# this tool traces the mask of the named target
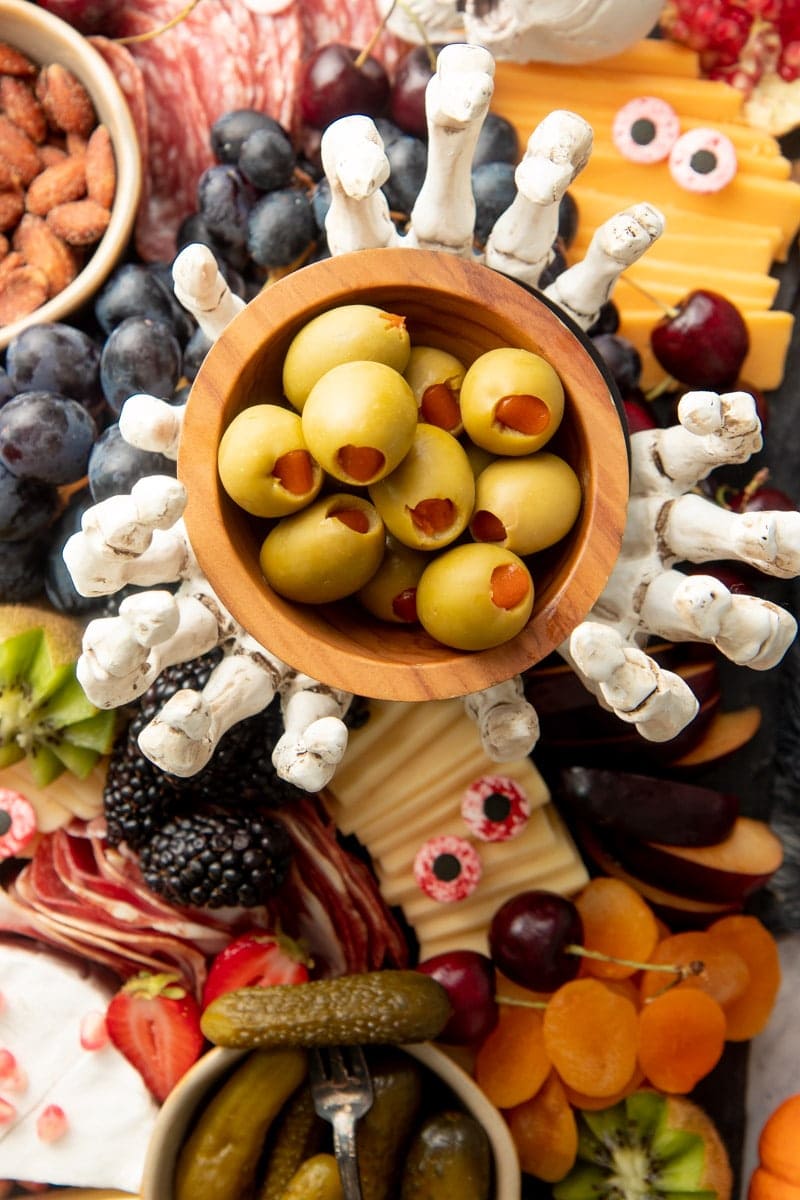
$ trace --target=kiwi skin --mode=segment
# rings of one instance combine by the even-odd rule
[[[733,1179],[727,1152],[716,1128],[706,1113],[686,1097],[667,1095],[646,1089],[636,1092],[609,1109],[580,1113],[578,1154],[575,1166],[553,1189],[554,1200],[639,1200],[643,1197],[668,1200],[731,1200]]]

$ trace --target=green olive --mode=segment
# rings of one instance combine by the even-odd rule
[[[335,366],[319,379],[310,392],[302,413],[303,434],[310,451],[325,471],[343,483],[364,486],[384,478],[401,462],[411,447],[417,426],[417,408],[412,391],[401,374],[384,363],[360,360]]]
[[[465,529],[473,508],[475,481],[465,451],[457,439],[437,426],[418,423],[411,448],[399,466],[388,476],[369,488],[369,493],[388,530],[405,545],[422,550],[436,550],[452,543]]]
[[[425,552],[413,550],[389,535],[386,539],[386,548],[380,567],[358,594],[359,602],[373,615],[383,620],[398,624],[408,624],[416,622],[416,587],[423,571],[431,560]]]
[[[459,404],[460,390],[466,368],[455,356],[436,347],[419,345],[412,347],[408,363],[404,375],[413,391],[419,408],[420,420],[440,427],[453,434],[459,434],[463,428]]]
[[[218,454],[218,469],[223,488],[234,501],[249,513],[260,517],[275,518],[295,512],[309,504],[319,493],[323,480],[323,471],[310,454],[303,436],[301,419],[296,412],[274,405],[262,404],[252,406],[239,413],[228,426],[220,442]]]
[[[302,411],[309,393],[318,379],[333,367],[342,363],[360,360],[380,361],[402,373],[407,365],[410,352],[410,341],[404,317],[366,304],[341,305],[322,313],[303,326],[290,343],[283,365],[283,386],[286,397],[298,411]]]
[[[427,632],[440,643],[462,650],[477,651],[500,645],[517,635],[526,625],[533,607],[534,586],[528,569],[518,556],[504,548],[484,543],[465,543],[449,549],[433,559],[422,575],[417,588],[417,609],[419,620]]]
[[[535,553],[556,543],[570,531],[579,513],[582,499],[580,482],[572,467],[560,457],[543,450],[529,457],[498,459],[483,470],[476,482],[475,508],[470,523],[470,531],[474,539],[501,545],[523,556]]]
[[[564,391],[560,378],[552,366],[539,355],[523,349],[504,347],[485,352],[470,366],[463,380],[461,391],[461,412],[466,432],[475,443],[496,454],[518,456],[530,454],[539,449],[554,435],[562,420],[564,408]]]
[[[347,494],[335,494],[319,500],[304,510],[279,522],[267,536],[261,547],[260,562],[265,578],[274,591],[288,599],[313,604],[321,604],[338,600],[359,590],[379,567],[384,551],[384,526],[373,505],[359,496]]]

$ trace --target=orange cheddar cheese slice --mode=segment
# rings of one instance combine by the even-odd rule
[[[741,379],[762,390],[767,391],[777,388],[783,379],[787,354],[794,324],[793,314],[772,309],[771,311],[743,312],[750,338],[750,349],[741,372]],[[659,316],[654,309],[636,310],[623,308],[620,312],[620,333],[634,344],[642,357],[642,388],[647,391],[663,382],[666,373],[654,357],[650,345],[650,333]]]
[[[751,154],[743,150],[737,150],[737,180],[743,175],[750,177],[780,180],[784,181],[791,178],[791,164],[789,160],[779,155],[771,156]],[[603,139],[595,139],[592,151],[592,161],[596,167],[601,166],[611,172],[621,163],[627,164],[629,160],[625,159],[613,144]],[[653,165],[660,176],[669,167],[666,163]],[[688,190],[678,185],[681,192]]]
[[[702,271],[698,271],[697,263],[693,266],[648,260],[646,256],[625,271],[617,286],[624,289],[626,281],[651,292],[654,288],[668,288],[677,292],[676,300],[698,286],[720,293],[738,306],[757,310],[770,308],[778,293],[779,281],[770,275],[755,273],[751,274],[703,264]],[[626,295],[625,300],[629,305],[634,298]]]
[[[749,273],[768,273],[772,263],[773,240],[767,237],[753,237],[745,240],[694,233],[679,233],[673,231],[672,223],[668,222],[667,230],[648,250],[644,260],[649,264],[656,262],[692,266],[696,274],[699,263],[712,268],[729,268],[732,263],[736,264],[737,269]],[[580,225],[567,255],[570,262],[583,257],[591,240],[592,230]]]
[[[599,64],[604,70],[622,73],[668,75],[690,78],[700,78],[701,74],[698,54],[686,47],[664,39],[642,39],[618,54],[602,60]]]

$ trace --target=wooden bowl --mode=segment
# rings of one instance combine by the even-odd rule
[[[296,271],[263,291],[235,318],[205,358],[189,396],[177,470],[188,491],[186,526],[200,565],[218,595],[236,619],[258,641],[290,666],[330,685],[364,696],[409,701],[446,698],[477,692],[513,676],[548,656],[586,615],[602,591],[618,555],[625,524],[628,487],[627,441],[608,379],[588,341],[558,310],[520,285],[487,268],[444,253],[396,248],[358,252],[329,259]],[[527,626],[511,641],[490,650],[466,653],[439,644],[418,628],[395,626],[373,619],[353,601],[318,607],[287,602],[267,587],[259,566],[259,548],[269,525],[247,515],[225,495],[216,468],[218,444],[227,425],[245,406],[281,398],[281,366],[291,338],[306,322],[324,310],[348,303],[368,303],[406,315],[412,343],[434,344],[469,364],[484,351],[506,345],[541,353],[560,372],[567,401],[561,429],[549,446],[568,459],[579,476],[583,493],[582,510],[572,531],[557,547],[534,560],[535,606]]]
[[[141,1200],[172,1200],[174,1172],[178,1153],[193,1120],[206,1096],[249,1051],[215,1048],[203,1055],[172,1091],[162,1107],[155,1124],[144,1165]],[[492,1152],[494,1186],[491,1200],[519,1200],[521,1185],[520,1166],[508,1125],[471,1077],[443,1051],[430,1042],[402,1047],[405,1052],[442,1080],[469,1113],[481,1123],[488,1136]]]
[[[110,68],[89,41],[64,21],[27,0],[0,0],[0,38],[40,64],[59,62],[78,78],[91,96],[99,121],[108,127],[116,160],[116,190],[109,224],[103,236],[91,252],[82,270],[68,286],[29,315],[0,328],[0,350],[24,329],[33,324],[61,321],[92,299],[126,250],[136,217],[142,182],[141,154],[135,127],[124,96]]]

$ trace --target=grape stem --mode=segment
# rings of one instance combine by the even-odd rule
[[[367,43],[354,60],[354,65],[358,70],[362,67],[370,55],[380,37],[383,33],[389,18],[394,10],[396,4],[396,0],[392,0],[392,2]]]

